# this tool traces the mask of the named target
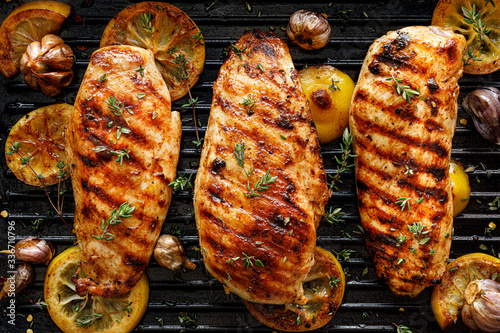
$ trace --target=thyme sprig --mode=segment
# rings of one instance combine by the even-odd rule
[[[104,239],[105,241],[109,241],[115,239],[115,235],[109,232],[109,227],[116,225],[123,221],[119,219],[129,218],[133,216],[132,215],[136,207],[131,205],[130,203],[125,202],[120,205],[118,209],[114,208],[110,216],[106,221],[102,219],[101,226],[102,232],[99,236],[92,235],[95,239],[100,240]]]
[[[342,212],[342,208],[337,208],[329,207],[329,210],[327,211],[323,217],[323,219],[331,225],[336,225],[340,223],[344,222],[344,220],[340,218],[346,214],[347,213]]]
[[[109,151],[113,154],[117,156],[116,162],[119,162],[121,167],[122,163],[123,165],[123,160],[124,158],[128,160],[129,158],[130,160],[130,154],[129,156],[130,151],[125,148],[123,150]]]
[[[131,302],[127,304],[123,310],[104,313],[101,313],[95,312],[91,314],[88,314],[83,317],[78,318],[75,320],[77,328],[78,327],[80,327],[87,328],[91,326],[96,322],[103,319],[105,316],[122,312],[126,312],[130,314],[132,312],[132,308],[131,306],[133,302]]]
[[[417,90],[413,89],[408,85],[403,84],[403,80],[402,79],[392,76],[385,79],[387,81],[394,81],[394,87],[397,93],[403,97],[410,105],[411,103],[411,99],[415,96],[420,96],[420,92]]]
[[[193,186],[191,182],[191,179],[193,174],[190,174],[188,178],[183,174],[178,174],[178,177],[167,186],[172,187],[173,187],[174,191],[184,190],[188,188],[193,188]]]
[[[67,176],[67,172],[66,168],[67,164],[62,160],[58,160],[56,166],[58,169],[58,187],[57,206],[55,205],[50,196],[42,174],[37,174],[30,162],[34,158],[30,156],[23,156],[20,151],[22,144],[18,141],[14,142],[10,142],[9,152],[6,153],[6,155],[10,155],[17,154],[19,157],[22,165],[21,169],[28,166],[40,183],[48,199],[50,204],[60,217],[63,222],[70,231],[72,230],[64,219],[62,213],[64,201],[65,185],[62,180]]]
[[[147,12],[149,13],[140,13],[141,23],[143,29],[147,32],[152,34],[155,32],[155,28],[152,24],[152,20],[154,17],[150,11]]]
[[[195,124],[195,130],[197,142],[201,142],[199,135],[197,122],[195,105],[199,103],[198,98],[193,98],[188,81],[189,77],[189,73],[186,68],[187,64],[187,60],[182,53],[179,53],[173,58],[173,62],[182,70],[182,74],[181,78],[184,82],[188,93],[189,98],[187,104],[182,105],[182,107],[192,107],[194,126]],[[174,49],[171,54],[173,56],[176,50]]]
[[[407,225],[410,232],[414,235],[415,239],[417,239],[420,245],[426,244],[430,239],[430,237],[422,237],[425,235],[429,234],[432,230],[428,230],[424,231],[424,230],[426,226],[424,225],[420,222],[415,222],[411,225]]]
[[[331,197],[334,189],[338,191],[337,183],[343,183],[340,179],[340,175],[344,172],[352,169],[355,164],[348,164],[350,158],[354,158],[358,156],[353,154],[352,155],[351,145],[352,147],[353,137],[348,128],[346,128],[343,133],[342,138],[342,142],[340,145],[342,153],[341,160],[336,155],[335,158],[337,165],[337,173],[333,176],[329,175],[332,179],[328,185],[329,191],[329,196]]]
[[[473,30],[477,33],[477,41],[472,49],[467,48],[466,54],[463,60],[464,66],[470,65],[474,61],[483,61],[476,56],[477,52],[482,53],[482,54],[486,53],[483,48],[485,43],[485,37],[489,35],[494,29],[489,29],[482,18],[482,10],[476,10],[476,5],[472,3],[472,7],[470,10],[462,6],[461,9],[462,9],[463,17],[464,22],[473,26]],[[494,2],[491,2],[493,5],[494,7]]]
[[[396,328],[396,332],[399,333],[412,333],[412,332],[407,326],[403,325],[398,325],[394,323],[393,324]]]
[[[240,49],[233,44],[232,43],[230,47],[233,52],[238,56],[239,56],[240,60],[242,59],[242,55],[247,49],[247,47],[246,47],[242,49]]]
[[[408,211],[410,211],[410,198],[402,197],[400,197],[394,202],[401,207],[401,211],[403,211],[407,206]]]
[[[243,258],[240,259],[242,259],[244,263],[244,266],[248,271],[249,267],[254,267],[254,264],[261,267],[264,267],[264,265],[261,260],[257,259],[256,259],[252,256],[249,257],[248,255],[242,252]],[[253,263],[252,261],[253,259]]]
[[[260,196],[260,194],[255,192],[255,191],[259,191],[260,192],[269,189],[272,184],[274,184],[275,180],[279,177],[278,176],[274,176],[274,177],[270,175],[270,170],[268,169],[265,175],[256,182],[253,189],[250,187],[250,183],[251,182],[247,181],[247,186],[249,193],[244,193],[245,196],[252,198],[258,196]]]
[[[123,117],[123,118],[128,125],[130,119],[126,117],[126,110],[129,114],[133,114],[133,111],[129,108],[124,106],[124,104],[117,98],[116,93],[114,96],[110,96],[107,101],[105,101],[108,105],[108,107],[114,115]]]

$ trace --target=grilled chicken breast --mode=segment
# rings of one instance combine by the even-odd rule
[[[221,69],[213,88],[213,100],[199,168],[196,179],[194,203],[201,248],[207,270],[230,291],[249,301],[269,304],[304,303],[308,300],[303,294],[302,284],[312,265],[316,239],[316,230],[328,198],[325,172],[322,163],[319,141],[310,113],[307,100],[303,92],[286,43],[273,34],[252,31],[243,35],[233,47]]]
[[[72,182],[76,206],[74,226],[82,256],[81,267],[87,277],[76,280],[77,291],[81,294],[88,292],[102,296],[112,296],[125,293],[140,279],[148,263],[171,201],[172,189],[167,185],[175,178],[180,146],[181,124],[179,113],[171,111],[171,103],[168,89],[155,65],[153,54],[148,50],[131,46],[112,46],[97,50],[92,56],[76,99],[67,134],[67,146],[72,175]]]
[[[457,114],[458,80],[462,74],[462,60],[466,46],[463,36],[434,27],[408,27],[400,30],[391,32],[375,41],[366,56],[352,100],[350,115],[350,126],[354,139],[354,148],[356,155],[356,181],[361,221],[364,228],[366,245],[374,260],[376,272],[381,279],[385,280],[394,294],[415,296],[428,286],[438,283],[445,271],[451,243],[452,221],[452,195],[449,174],[449,161]]]

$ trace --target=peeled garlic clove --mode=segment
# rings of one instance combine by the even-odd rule
[[[25,261],[38,263],[42,263],[48,265],[52,259],[55,253],[55,250],[52,244],[48,241],[42,240],[37,237],[30,236],[16,243],[14,249],[16,258]]]
[[[175,237],[171,235],[165,234],[160,237],[154,250],[154,256],[157,262],[162,266],[172,270],[176,270],[184,267],[189,269],[193,269],[197,266],[189,260],[185,255],[184,249],[180,241]]]
[[[464,293],[464,297],[466,302],[462,310],[462,319],[467,326],[474,330],[479,330],[485,332],[500,332],[500,284],[493,280],[486,279],[484,280],[475,280],[469,283]]]
[[[493,87],[484,87],[486,88],[477,89],[465,96],[462,105],[467,113],[469,113],[473,119],[474,124],[478,132],[486,139],[500,146],[500,91]]]
[[[311,11],[302,9],[292,14],[289,20],[289,23],[287,27],[287,34],[291,41],[295,43],[304,49],[309,50],[318,49],[324,47],[330,40],[331,32],[331,28],[328,22],[325,14],[321,14]]]
[[[27,288],[31,284],[33,280],[33,271],[31,266],[27,263],[22,263],[17,267],[15,272],[12,276],[8,278],[3,286],[2,290],[0,292],[0,300],[5,296],[12,294],[17,294],[21,292]]]

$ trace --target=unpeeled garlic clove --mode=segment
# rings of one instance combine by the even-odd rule
[[[16,243],[14,250],[14,254],[19,260],[38,263],[42,263],[48,265],[52,259],[55,253],[55,250],[52,244],[48,241],[42,240],[37,237],[30,236]]]
[[[500,146],[500,92],[497,88],[491,87],[484,87],[486,88],[477,89],[465,96],[462,105],[467,113],[469,113],[473,119],[474,124],[478,132],[486,139]]]
[[[302,9],[292,14],[289,20],[289,23],[287,27],[287,35],[291,41],[295,43],[305,50],[310,50],[322,48],[330,41],[331,29],[325,14],[321,14],[311,11]]]
[[[486,279],[482,280],[475,280],[469,283],[464,293],[464,296],[466,303],[463,307],[461,317],[465,324],[471,329],[486,332],[500,332],[500,284],[493,280]]]
[[[18,266],[17,267],[15,272],[12,276],[8,278],[3,286],[2,290],[0,292],[0,300],[5,296],[9,295],[9,296],[17,294],[21,292],[27,288],[31,284],[33,280],[33,271],[31,265],[27,263],[23,263]]]
[[[197,266],[193,263],[186,257],[184,249],[180,241],[175,237],[171,235],[165,234],[160,237],[154,250],[154,256],[157,262],[162,266],[172,270],[176,270],[184,267],[189,269],[193,269]]]

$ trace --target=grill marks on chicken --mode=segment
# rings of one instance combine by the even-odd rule
[[[444,274],[451,244],[452,218],[452,196],[449,175],[449,161],[457,114],[458,80],[462,74],[462,60],[465,49],[465,42],[462,36],[433,27],[409,27],[387,34],[374,42],[366,56],[353,96],[350,115],[350,127],[354,137],[354,148],[357,155],[356,164],[357,189],[361,221],[364,228],[367,248],[373,257],[378,276],[387,282],[391,290],[398,295],[416,296],[426,287],[437,283]],[[410,104],[396,89],[395,84],[401,84],[419,92],[410,99]]]
[[[283,304],[295,301],[305,303],[302,284],[312,264],[316,240],[316,229],[327,201],[326,177],[322,164],[319,141],[314,127],[305,96],[302,90],[286,44],[273,34],[251,31],[240,38],[224,63],[215,84],[210,117],[195,185],[195,211],[202,252],[207,270],[230,291],[249,301],[272,304]],[[260,192],[256,183],[269,171],[269,177],[277,177]],[[235,155],[236,145],[244,146],[244,158],[239,160]]]
[[[181,126],[179,113],[171,111],[169,92],[156,67],[153,55],[147,50],[130,46],[114,46],[100,49],[93,54],[76,99],[75,108],[70,121],[67,138],[75,202],[75,231],[82,254],[81,267],[87,278],[75,279],[77,290],[80,294],[90,293],[102,296],[113,296],[125,293],[140,279],[148,263],[171,201],[172,189],[167,185],[175,178],[180,146]],[[107,227],[113,239],[99,239],[105,232],[103,224],[124,202],[135,208],[131,217],[118,219],[123,222]],[[125,154],[118,160],[120,152]],[[118,109],[111,109],[114,104]]]

